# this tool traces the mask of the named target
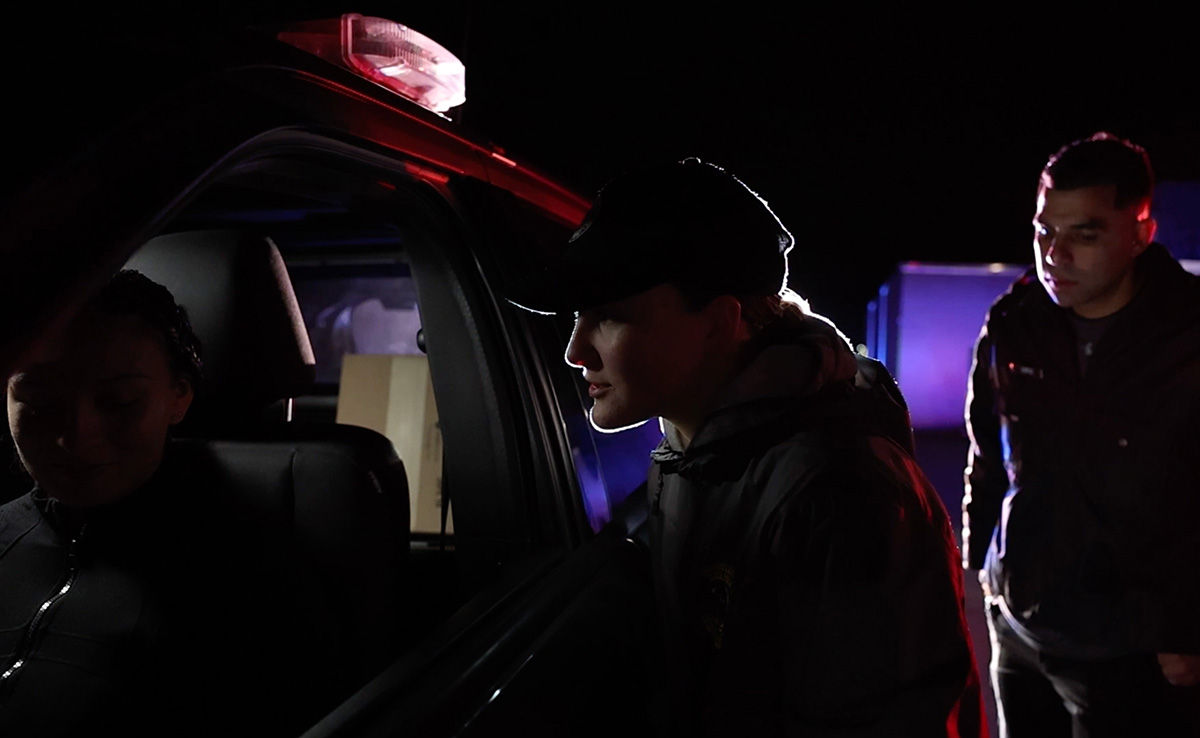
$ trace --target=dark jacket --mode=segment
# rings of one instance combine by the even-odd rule
[[[727,391],[723,405],[707,419],[685,451],[669,424],[647,484],[651,509],[647,528],[666,645],[668,703],[675,735],[733,735],[981,736],[979,683],[966,626],[957,546],[943,504],[910,455],[912,438],[903,399],[880,363],[853,355],[844,338],[825,321],[812,316],[803,327],[763,350]]]
[[[1119,312],[1096,345],[1083,376],[1079,371],[1075,334],[1068,312],[1051,301],[1032,269],[992,306],[977,344],[966,410],[972,444],[966,474],[963,535],[965,563],[973,569],[985,568],[1002,611],[1024,636],[1047,651],[1089,659],[1139,652],[1200,652],[1200,548],[1194,536],[1200,516],[1200,445],[1196,425],[1200,418],[1200,280],[1185,271],[1161,245],[1153,244],[1138,260],[1144,281],[1132,302]]]
[[[316,699],[328,685],[313,630],[304,630],[305,610],[295,601],[286,562],[289,544],[285,531],[258,517],[257,512],[224,496],[220,485],[204,473],[204,464],[173,451],[148,485],[118,503],[90,511],[82,526],[38,490],[0,507],[0,735],[41,736],[123,735],[128,736],[284,735],[298,733],[332,706]]]

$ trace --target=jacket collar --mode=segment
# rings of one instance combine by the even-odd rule
[[[169,500],[162,493],[164,488],[169,489],[178,482],[172,445],[168,442],[161,464],[146,483],[128,495],[112,503],[85,509],[70,509],[56,498],[49,497],[42,488],[35,486],[32,492],[32,501],[58,533],[68,538],[75,537],[86,524],[91,535],[97,528],[120,530],[139,527],[144,521],[165,522]]]
[[[685,448],[679,431],[665,419],[660,420],[665,437],[650,456],[668,473],[711,463],[713,457],[733,443],[740,443],[757,430],[768,428],[783,417],[792,415],[802,406],[830,387],[850,384],[857,373],[857,363],[846,338],[832,323],[822,316],[812,314],[801,325],[764,347],[746,367],[725,388],[715,410],[704,420],[691,444]]]

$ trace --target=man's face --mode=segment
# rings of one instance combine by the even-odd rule
[[[169,426],[181,420],[193,396],[188,382],[173,377],[164,348],[152,329],[137,317],[108,315],[87,311],[74,320],[66,331],[41,345],[29,363],[10,377],[7,384],[7,410],[10,429],[23,464],[46,494],[74,507],[90,507],[117,501],[145,483],[160,464]]]
[[[624,428],[657,416],[670,418],[689,414],[696,397],[693,391],[703,370],[707,322],[702,313],[689,312],[680,292],[671,285],[660,285],[637,295],[579,313],[565,357],[569,364],[582,368],[594,403],[590,419],[597,428],[608,430]]]
[[[1106,185],[1064,190],[1040,188],[1034,220],[1034,253],[1039,279],[1052,299],[1059,305],[1087,318],[1097,318],[1116,312],[1131,300],[1135,290],[1133,262],[1145,249],[1153,235],[1154,223],[1148,216],[1148,203],[1139,202],[1124,208],[1115,207],[1115,186]]]

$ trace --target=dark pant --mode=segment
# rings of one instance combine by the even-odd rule
[[[1108,660],[1086,661],[1052,656],[1034,649],[1013,631],[995,604],[987,608],[992,651],[990,670],[997,703],[1000,738],[1106,738],[1149,738],[1200,737],[1200,687],[1172,687],[1164,678],[1154,654],[1127,656]]]

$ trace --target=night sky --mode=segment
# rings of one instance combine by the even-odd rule
[[[654,160],[695,155],[726,167],[765,197],[796,237],[791,284],[856,340],[862,339],[866,303],[902,260],[1028,263],[1035,180],[1047,156],[1065,142],[1106,128],[1146,145],[1162,180],[1200,178],[1199,107],[1190,20],[1129,14],[1052,17],[986,7],[987,16],[843,5],[817,12],[784,4],[528,3],[441,1],[418,3],[242,0],[147,11],[142,5],[124,12],[114,0],[85,20],[129,36],[162,23],[202,33],[293,18],[335,17],[344,11],[387,17],[434,37],[467,63],[467,103],[452,115],[469,130],[587,195],[624,169]],[[28,45],[26,64],[64,57],[35,30],[53,27],[43,21],[10,42]],[[80,83],[103,96],[105,80],[86,74],[91,61],[68,56]]]
[[[552,13],[523,13],[508,4],[482,4],[426,18],[396,19],[444,40],[467,64],[468,101],[459,114],[461,123],[588,194],[621,170],[658,158],[694,155],[724,165],[767,199],[798,240],[792,259],[792,285],[857,341],[862,335],[866,303],[902,260],[1028,263],[1036,177],[1047,157],[1062,144],[1104,128],[1146,146],[1162,180],[1200,178],[1200,135],[1192,43],[1169,42],[1170,20],[1131,16],[985,19],[895,11],[883,14],[854,5],[822,15],[794,15],[789,6],[741,3],[708,12],[695,5],[681,18],[650,13],[651,3],[583,11],[567,3]]]

